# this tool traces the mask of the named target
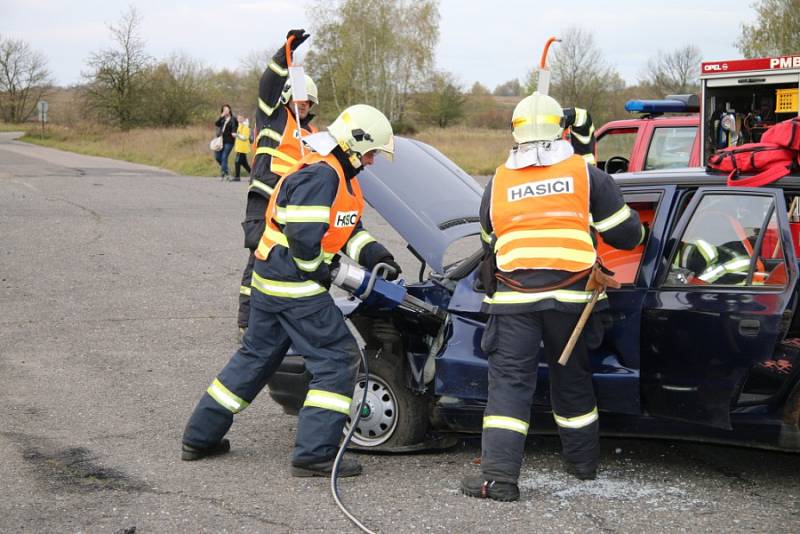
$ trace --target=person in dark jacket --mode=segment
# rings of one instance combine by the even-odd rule
[[[242,224],[244,232],[244,245],[250,252],[242,276],[239,293],[239,307],[237,320],[240,339],[248,325],[250,309],[251,281],[255,259],[254,253],[264,229],[264,214],[275,184],[301,157],[301,143],[297,135],[298,125],[294,107],[296,103],[302,137],[317,131],[310,123],[315,118],[311,110],[317,103],[317,89],[311,77],[305,76],[305,86],[308,101],[291,102],[291,86],[289,82],[285,46],[281,46],[276,52],[261,77],[259,84],[259,97],[254,128],[257,146],[253,161],[250,183],[248,190],[245,218]],[[288,31],[287,40],[292,37],[291,48],[292,52],[310,36],[303,29]]]
[[[365,230],[361,222],[364,201],[356,174],[373,162],[377,152],[393,155],[393,135],[390,123],[380,111],[364,104],[348,107],[324,132],[308,137],[308,143],[316,150],[307,154],[276,185],[265,213],[265,229],[256,251],[250,322],[240,348],[210,385],[190,417],[183,436],[181,459],[191,461],[227,452],[231,444],[224,436],[233,422],[234,415],[248,406],[267,383],[291,345],[302,356],[312,377],[303,407],[300,411],[291,471],[293,476],[330,476],[333,462],[347,417],[351,414],[353,392],[358,366],[358,349],[341,313],[329,293],[333,260],[340,251],[369,270],[381,262],[393,267],[393,277],[397,277],[401,270],[392,255]],[[344,457],[340,470],[340,476],[355,476],[361,472],[360,463]]]
[[[564,113],[557,101],[537,92],[517,104],[512,120],[514,138],[518,143],[487,185],[480,208],[481,235],[485,249],[484,284],[488,289],[482,309],[490,315],[480,344],[489,361],[488,399],[483,420],[481,475],[465,477],[460,490],[469,496],[507,501],[519,499],[518,482],[538,373],[540,342],[549,368],[553,417],[558,427],[568,470],[581,479],[594,479],[598,460],[598,415],[584,335],[580,336],[566,367],[556,363],[592,293],[586,289],[589,274],[597,261],[595,233],[599,232],[608,245],[629,250],[641,243],[646,235],[637,213],[629,209],[613,179],[575,153],[570,142],[561,139]],[[598,309],[608,304],[603,294]]]
[[[236,118],[232,113],[231,108],[228,104],[224,104],[221,109],[220,115],[214,125],[218,128],[218,135],[222,135],[223,145],[222,150],[215,152],[215,158],[220,167],[220,172],[221,180],[228,180],[230,177],[228,162],[229,156],[235,144],[235,137],[238,127],[238,123]]]

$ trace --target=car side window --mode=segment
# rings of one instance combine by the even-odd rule
[[[627,172],[633,149],[638,133],[638,127],[631,127],[629,128],[617,128],[606,131],[603,135],[597,139],[597,150],[598,168],[599,168],[610,174],[621,172]]]
[[[645,162],[645,170],[686,167],[688,165],[697,130],[697,126],[684,126],[682,127],[658,127],[654,129]]]
[[[602,236],[598,233],[597,253],[604,266],[614,272],[614,278],[623,285],[635,283],[641,264],[644,251],[647,243],[642,243],[630,251],[613,248],[603,241]],[[639,214],[640,221],[652,228],[659,201],[661,197],[660,193],[650,194],[624,194],[624,199],[629,208],[635,211]]]
[[[761,286],[766,285],[781,286],[786,284],[786,267],[780,239],[780,234],[772,196],[758,195],[734,195],[713,194],[702,197],[679,241],[665,282],[665,286]]]

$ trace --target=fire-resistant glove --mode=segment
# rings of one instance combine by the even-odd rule
[[[327,264],[323,263],[314,271],[306,274],[305,277],[318,283],[327,289],[330,289],[332,281],[331,272]]]
[[[568,108],[562,108],[563,114],[561,121],[561,126],[565,129],[569,128],[574,125],[576,117],[576,111],[574,107]]]
[[[306,33],[304,29],[293,29],[288,32],[286,37],[288,41],[290,37],[294,36],[294,40],[292,41],[290,46],[292,51],[296,50],[302,43],[310,37],[310,34]]]

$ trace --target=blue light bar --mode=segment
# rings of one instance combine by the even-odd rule
[[[625,105],[625,110],[629,112],[648,113],[689,112],[691,107],[687,103],[677,100],[629,100]]]

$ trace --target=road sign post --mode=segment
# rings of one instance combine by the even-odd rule
[[[40,100],[37,104],[39,115],[39,120],[41,124],[41,129],[40,138],[44,137],[45,128],[45,124],[48,120],[48,116],[47,114],[49,106],[46,100]]]

